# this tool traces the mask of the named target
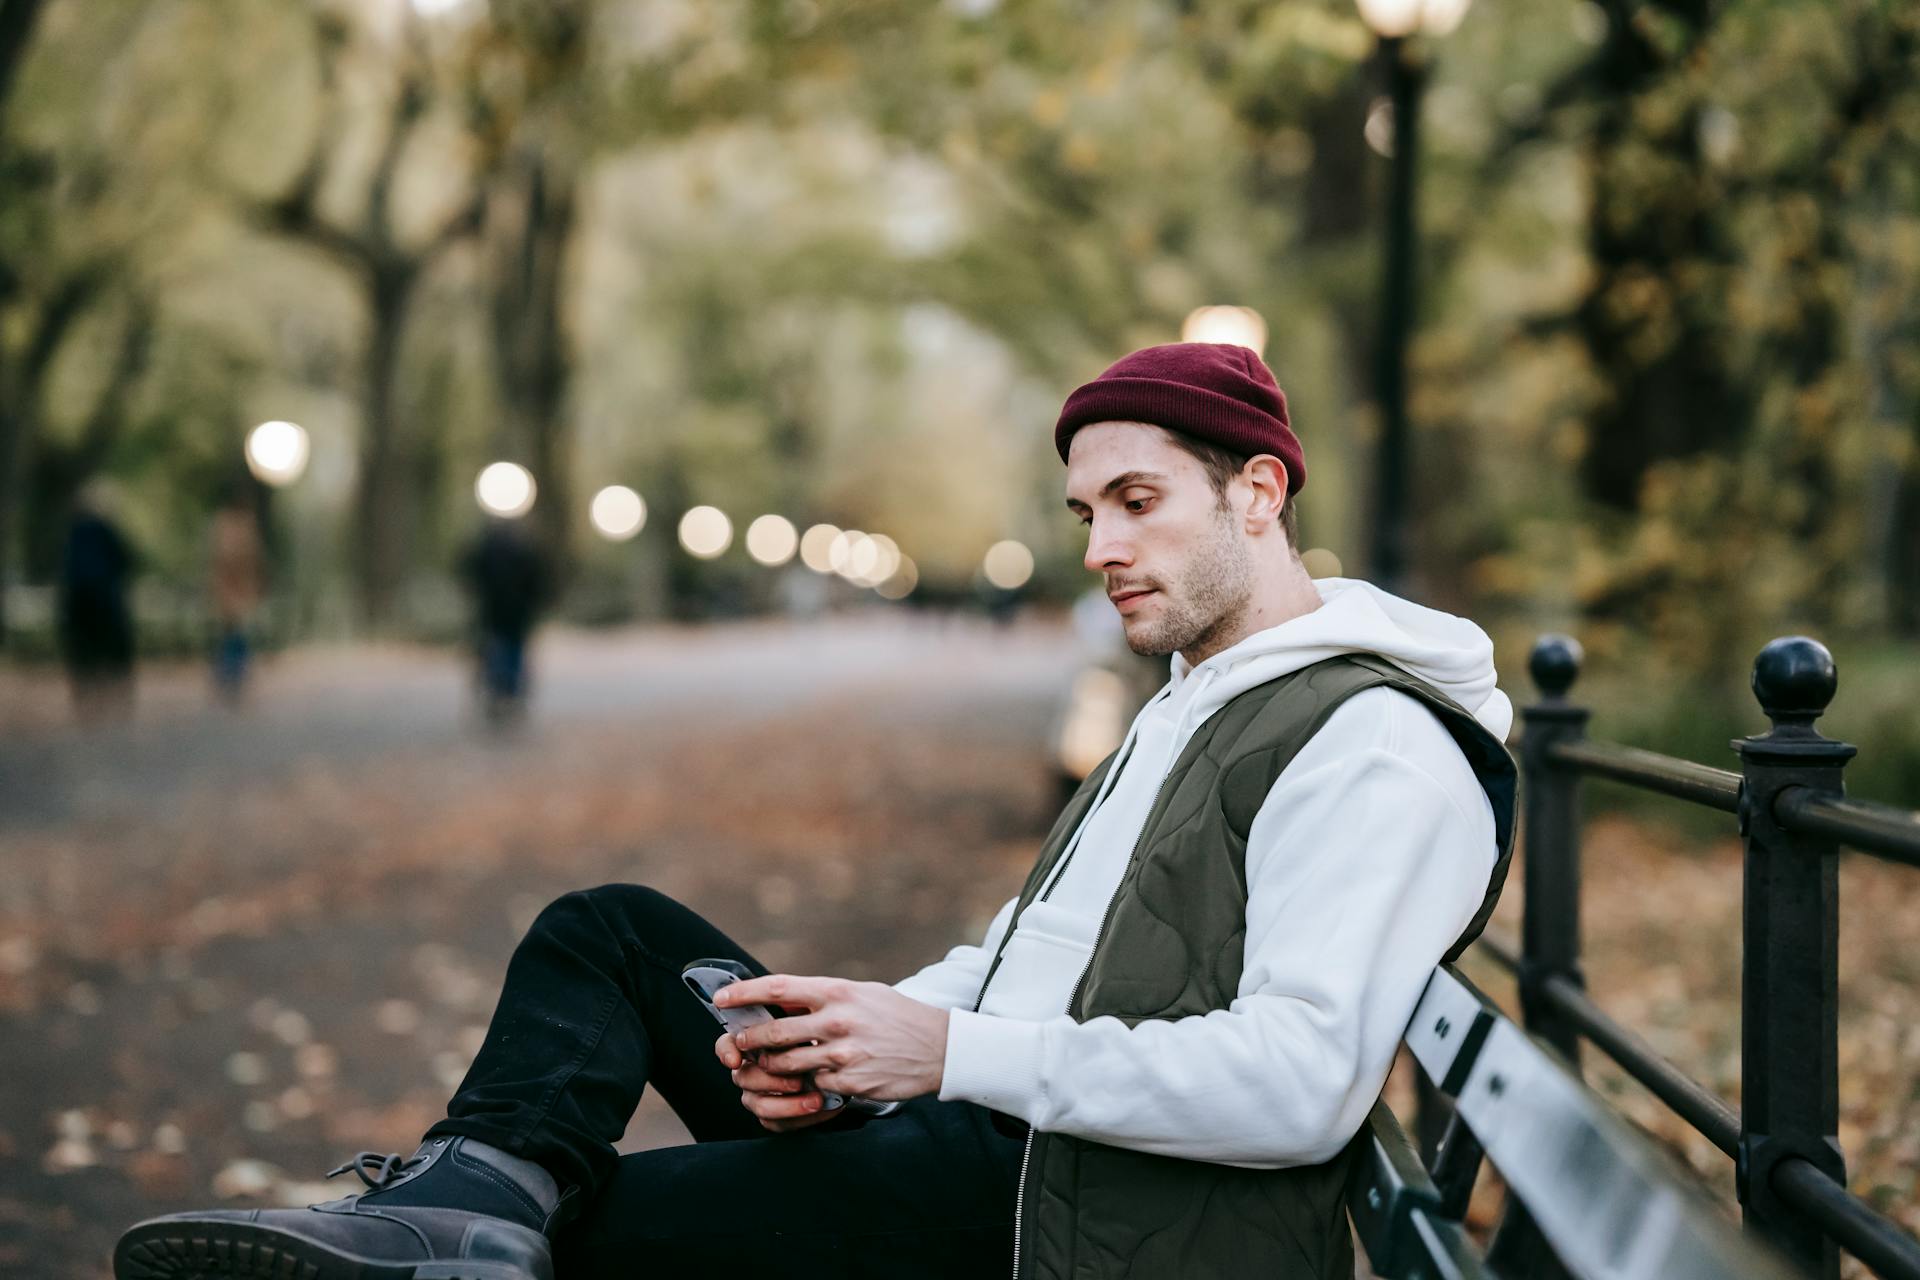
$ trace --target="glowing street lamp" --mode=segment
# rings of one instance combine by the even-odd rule
[[[276,488],[291,484],[303,474],[310,456],[310,442],[307,432],[300,426],[291,422],[275,420],[259,424],[249,432],[245,444],[245,456],[250,472],[263,483]]]
[[[1222,343],[1246,347],[1258,354],[1263,354],[1267,336],[1267,327],[1263,317],[1254,309],[1242,306],[1216,305],[1197,308],[1188,315],[1183,325],[1181,338],[1182,342]]]
[[[1443,36],[1451,33],[1460,23],[1472,0],[1355,0],[1364,21],[1380,36],[1390,38],[1410,36],[1418,32],[1433,36]]]
[[[895,575],[904,558],[896,542],[885,534],[870,534],[865,541],[865,549],[856,548],[856,553],[849,553],[855,570],[852,580],[862,587],[877,588]]]
[[[724,553],[732,543],[732,523],[723,512],[711,506],[702,505],[690,509],[683,515],[678,528],[679,542],[688,553],[700,559],[713,559]]]
[[[915,588],[918,582],[917,564],[909,558],[902,555],[895,570],[875,587],[877,594],[891,602],[905,599]]]
[[[792,559],[799,545],[799,537],[791,522],[778,514],[766,514],[757,518],[749,525],[745,538],[748,553],[758,563],[771,567],[783,565]]]
[[[1035,565],[1034,557],[1026,545],[1014,540],[1004,540],[993,545],[987,552],[983,560],[983,574],[992,585],[1003,590],[1015,590],[1022,586],[1031,578]]]
[[[590,520],[598,533],[608,541],[623,542],[633,539],[644,526],[646,515],[645,503],[639,494],[628,486],[612,485],[602,488],[592,499],[589,511]]]
[[[832,572],[831,552],[836,539],[840,537],[842,531],[832,524],[820,523],[810,527],[800,539],[799,552],[803,563],[814,572],[824,574]]]
[[[1409,434],[1407,411],[1407,353],[1414,310],[1415,174],[1419,102],[1426,71],[1406,43],[1413,35],[1443,36],[1458,26],[1472,0],[1355,0],[1362,17],[1379,36],[1379,55],[1386,73],[1388,119],[1381,119],[1378,106],[1369,116],[1368,143],[1391,157],[1385,256],[1382,278],[1380,337],[1376,345],[1375,391],[1382,416],[1376,467],[1372,567],[1374,581],[1390,592],[1404,592],[1408,540]]]
[[[478,476],[475,487],[476,498],[483,509],[494,516],[510,519],[524,516],[534,504],[538,488],[531,473],[524,467],[512,462],[496,461],[485,467]]]
[[[844,577],[851,577],[851,555],[853,548],[867,536],[857,529],[849,529],[838,532],[828,544],[826,556],[830,569]]]

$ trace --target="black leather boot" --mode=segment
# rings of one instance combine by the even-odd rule
[[[441,1137],[424,1142],[410,1158],[364,1152],[329,1176],[354,1171],[369,1188],[366,1193],[297,1210],[202,1211],[139,1222],[122,1236],[113,1255],[116,1280],[224,1280],[234,1277],[280,1280],[554,1280],[546,1233],[562,1202],[553,1178],[537,1165],[466,1137]]]

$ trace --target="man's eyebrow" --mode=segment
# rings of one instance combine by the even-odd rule
[[[1168,478],[1165,474],[1139,470],[1132,470],[1116,476],[1104,485],[1097,496],[1104,497],[1120,489],[1136,484],[1158,481],[1163,481]],[[1070,509],[1087,505],[1076,498],[1069,496],[1065,500]]]

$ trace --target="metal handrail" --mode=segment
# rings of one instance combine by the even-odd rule
[[[1679,1070],[1636,1034],[1602,1010],[1577,983],[1552,974],[1543,982],[1540,995],[1566,1016],[1587,1039],[1723,1152],[1733,1156],[1737,1151],[1740,1124],[1738,1113],[1723,1099]],[[1505,940],[1484,933],[1476,945],[1498,964],[1517,976],[1521,958]]]
[[[1855,1195],[1804,1159],[1785,1159],[1776,1168],[1771,1182],[1784,1199],[1820,1226],[1829,1237],[1887,1280],[1920,1280],[1920,1245]]]
[[[1553,743],[1544,753],[1547,760],[1579,772],[1626,783],[1731,813],[1737,812],[1741,774],[1637,748],[1595,740],[1583,739]]]
[[[1576,983],[1552,975],[1542,983],[1541,996],[1570,1020],[1583,1036],[1725,1154],[1738,1158],[1740,1116],[1726,1101],[1673,1066],[1642,1039],[1598,1007]],[[1790,1159],[1778,1165],[1773,1180],[1784,1198],[1820,1225],[1834,1241],[1888,1280],[1920,1280],[1920,1246],[1859,1197],[1806,1161]],[[1476,945],[1504,969],[1518,973],[1519,957],[1506,941],[1494,935],[1483,935]]]
[[[1831,837],[1861,851],[1920,868],[1920,813],[1862,800],[1829,797],[1802,786],[1789,786],[1780,792],[1773,805],[1774,819],[1793,831]]]
[[[1578,985],[1560,976],[1550,976],[1542,983],[1541,996],[1555,1006],[1591,1042],[1723,1152],[1731,1156],[1737,1153],[1741,1126],[1739,1114],[1729,1103],[1677,1068],[1632,1031],[1609,1016],[1592,1001]]]

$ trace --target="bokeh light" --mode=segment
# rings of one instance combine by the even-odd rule
[[[1379,35],[1391,37],[1405,37],[1419,31],[1431,36],[1445,36],[1460,24],[1472,0],[1357,0],[1357,6],[1364,21]]]
[[[534,505],[537,489],[533,476],[524,466],[506,461],[497,461],[485,467],[479,474],[475,487],[476,498],[483,509],[496,516],[507,518],[517,518],[527,513]]]
[[[766,514],[757,518],[749,526],[744,539],[749,555],[759,563],[772,567],[786,564],[794,556],[799,540],[793,524],[784,517],[776,514]]]
[[[1128,711],[1126,682],[1117,674],[1102,667],[1087,667],[1075,677],[1058,742],[1060,762],[1074,779],[1085,779],[1099,763],[1119,745],[1126,728]]]
[[[1317,579],[1342,576],[1342,562],[1334,552],[1325,548],[1312,548],[1302,553],[1300,558],[1304,568],[1311,578]]]
[[[867,541],[871,551],[871,563],[853,579],[860,585],[876,588],[893,576],[900,566],[903,557],[897,543],[885,534],[870,534]]]
[[[861,531],[856,529],[842,530],[830,541],[827,552],[827,560],[832,571],[847,577],[850,572],[850,558],[853,547],[867,536]]]
[[[1241,306],[1218,305],[1198,307],[1187,316],[1182,328],[1182,342],[1224,343],[1246,347],[1258,354],[1263,353],[1267,337],[1267,325],[1262,316],[1252,308]]]
[[[1392,99],[1382,96],[1374,99],[1369,107],[1363,126],[1363,136],[1368,146],[1381,156],[1390,158],[1393,153],[1394,119]]]
[[[819,523],[810,527],[800,539],[800,557],[806,566],[816,572],[824,574],[832,571],[830,552],[835,539],[840,536],[841,530],[831,524]]]
[[[918,584],[918,566],[908,557],[901,556],[893,573],[877,585],[875,591],[883,598],[889,600],[902,600],[910,594]]]
[[[261,482],[274,487],[282,487],[298,479],[304,471],[310,456],[310,441],[305,429],[291,422],[275,420],[259,424],[248,434],[245,444],[245,456],[250,471]]]
[[[1031,551],[1023,544],[1015,540],[1004,540],[993,545],[987,552],[983,561],[983,571],[990,584],[1004,590],[1013,590],[1022,586],[1031,578],[1035,563]]]
[[[646,515],[645,500],[634,490],[624,485],[610,485],[601,489],[591,501],[589,515],[595,530],[609,541],[624,542],[636,536],[644,526]]]
[[[716,507],[702,505],[690,509],[683,516],[679,525],[678,534],[681,545],[688,553],[702,559],[713,559],[725,552],[732,542],[732,524],[728,517]]]

